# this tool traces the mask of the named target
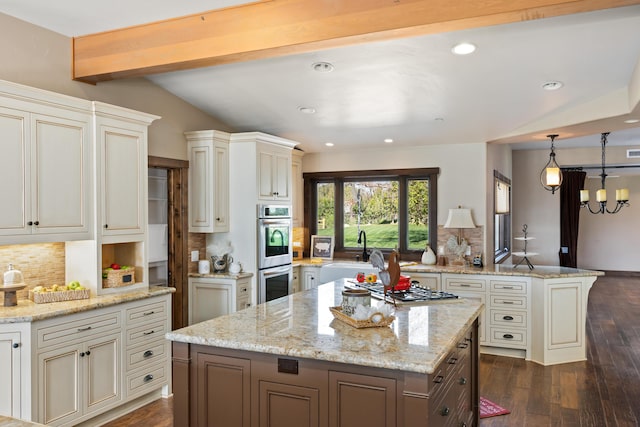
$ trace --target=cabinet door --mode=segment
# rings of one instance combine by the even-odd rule
[[[122,396],[121,391],[121,359],[120,355],[121,343],[120,334],[113,334],[101,338],[90,341],[84,345],[84,357],[82,351],[80,354],[82,360],[85,380],[84,384],[86,388],[83,393],[86,399],[86,414],[121,401]]]
[[[250,360],[238,358],[227,357],[202,353],[196,353],[194,360],[198,374],[196,379],[197,401],[195,402],[197,419],[195,425],[202,426],[250,427],[250,411],[251,406],[250,387],[251,364]]]
[[[189,185],[188,189],[189,193],[189,232],[212,232],[214,226],[212,221],[213,217],[212,206],[213,189],[210,187],[213,180],[212,161],[213,154],[211,144],[189,144]]]
[[[290,200],[291,174],[291,155],[287,152],[278,152],[274,155],[273,184],[273,188],[275,196],[277,200]]]
[[[379,377],[341,372],[329,371],[329,425],[336,427],[360,426],[383,427],[396,426],[396,379]]]
[[[87,233],[89,229],[90,180],[88,176],[91,170],[90,165],[89,141],[90,137],[88,121],[81,121],[41,115],[33,115],[32,124],[32,188],[31,194],[33,233],[44,234],[71,233]]]
[[[21,410],[21,350],[20,341],[21,337],[19,332],[7,332],[5,333],[0,333],[0,378],[3,378],[0,382],[0,415],[18,418],[22,417]]]
[[[320,425],[320,391],[315,388],[305,387],[259,380],[259,427],[316,427]],[[366,424],[355,423],[349,425],[360,425],[365,426]]]
[[[189,324],[193,324],[231,313],[232,309],[235,305],[233,289],[235,284],[230,281],[226,282],[210,280],[206,280],[190,279],[189,310]]]
[[[214,199],[213,212],[213,232],[228,232],[230,223],[229,218],[229,151],[228,144],[215,143],[214,148],[214,175],[215,177],[213,185],[214,191],[213,195]]]
[[[38,384],[38,417],[36,421],[45,424],[55,423],[60,424],[71,421],[81,415],[81,392],[82,388],[79,369],[81,349],[77,346],[71,346],[38,354],[37,380]]]
[[[302,227],[304,224],[304,216],[303,187],[304,185],[302,173],[302,158],[298,155],[292,155],[291,168],[291,184],[292,192],[291,196],[292,204],[292,221],[293,227]]]
[[[31,217],[29,194],[30,180],[30,144],[29,139],[30,131],[28,113],[4,108],[0,108],[0,141],[2,141],[2,154],[0,158],[0,194],[2,194],[2,209],[0,209],[0,235],[16,235],[30,233],[31,228],[27,224]]]
[[[112,126],[100,125],[100,135],[102,150],[102,219],[103,235],[140,234],[144,232],[146,195],[144,184],[147,180],[145,139],[142,131],[118,128]]]
[[[260,150],[258,153],[258,197],[261,199],[272,200],[275,198],[273,181],[274,171],[273,172],[274,164],[274,153]]]
[[[317,269],[314,268],[313,270],[309,270],[305,269],[302,272],[303,290],[306,290],[311,289],[317,286],[318,284],[316,279],[317,277]]]

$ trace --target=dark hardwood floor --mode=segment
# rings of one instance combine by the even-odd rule
[[[605,276],[598,279],[590,291],[587,321],[588,361],[545,367],[519,359],[487,355],[481,355],[480,366],[480,394],[511,411],[511,414],[483,419],[479,422],[481,427],[518,426],[578,426],[583,427],[640,426],[640,277]],[[161,399],[106,425],[112,427],[144,425],[158,427],[169,427],[173,425],[172,399]]]

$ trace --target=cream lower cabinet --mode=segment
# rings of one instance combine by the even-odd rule
[[[189,324],[194,324],[217,317],[235,312],[250,306],[251,283],[249,278],[234,279],[230,278],[189,278]]]
[[[485,310],[480,314],[478,322],[479,322],[478,332],[480,344],[484,345],[487,340],[486,311],[487,309],[487,276],[475,276],[464,274],[441,274],[442,290],[458,295],[458,297],[478,300],[485,304]]]
[[[22,368],[29,365],[30,349],[28,328],[23,328],[19,325],[0,325],[0,379],[0,414],[16,418],[29,418],[29,400],[28,393],[30,392],[28,372]]]
[[[292,288],[294,293],[296,292],[300,292],[301,290],[301,266],[297,265],[294,265],[292,269],[292,276],[293,274],[292,283]]]

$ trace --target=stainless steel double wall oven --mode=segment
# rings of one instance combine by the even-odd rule
[[[258,205],[258,218],[257,222],[258,246],[258,302],[261,303],[282,297],[292,293],[292,229],[291,206],[287,205]]]

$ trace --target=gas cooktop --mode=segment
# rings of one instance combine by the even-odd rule
[[[408,290],[402,291],[388,292],[386,296],[394,298],[399,303],[424,302],[442,300],[458,299],[458,295],[443,291],[436,291],[412,285]],[[372,297],[379,299],[383,299],[383,285],[379,283],[366,283],[351,282],[357,287],[366,289],[370,291]]]

